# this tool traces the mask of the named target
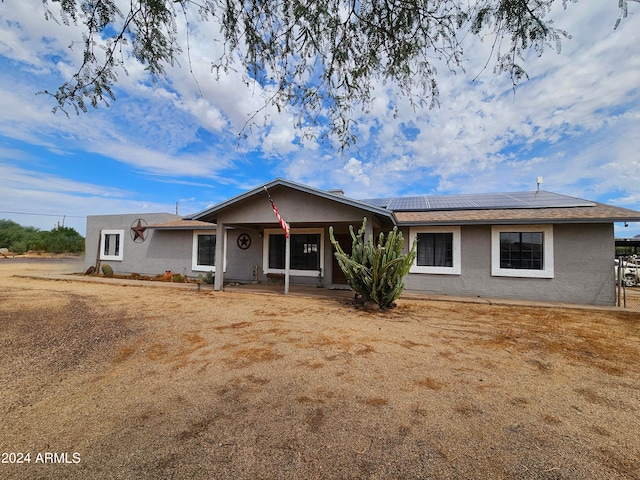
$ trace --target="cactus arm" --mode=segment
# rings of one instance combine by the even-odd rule
[[[356,233],[352,225],[349,230],[352,240],[352,253],[347,255],[335,239],[332,226],[329,230],[331,242],[335,249],[335,256],[351,287],[355,292],[361,294],[365,299],[374,301],[384,308],[389,306],[400,296],[404,289],[403,279],[408,273],[416,258],[417,238],[413,243],[408,253],[403,253],[404,240],[401,232],[395,226],[385,238],[384,233],[380,233],[375,244],[373,235],[369,235],[365,243],[364,239],[366,223],[365,216],[362,226]]]

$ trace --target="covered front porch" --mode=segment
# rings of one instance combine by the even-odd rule
[[[334,193],[321,191],[309,187],[278,179],[262,187],[257,188],[192,216],[193,220],[209,222],[215,230],[215,273],[214,288],[219,291],[228,283],[255,283],[264,284],[281,282],[286,293],[292,285],[329,288],[346,285],[346,279],[335,261],[328,228],[333,227],[337,240],[349,252],[352,242],[349,233],[350,224],[357,229],[362,225],[363,218],[367,217],[367,236],[379,230],[393,228],[393,218],[391,212],[377,207],[363,208],[363,204]],[[289,236],[285,234],[285,223],[288,227]]]

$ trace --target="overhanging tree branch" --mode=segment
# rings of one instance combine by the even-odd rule
[[[491,53],[496,73],[508,73],[514,86],[527,75],[523,67],[525,51],[534,50],[540,55],[548,45],[559,51],[562,39],[570,37],[568,33],[554,27],[548,15],[553,4],[560,2],[566,7],[568,0],[377,0],[130,0],[128,11],[123,15],[114,0],[59,0],[59,15],[64,24],[77,23],[85,26],[83,59],[76,73],[55,92],[42,92],[53,96],[57,103],[54,111],[72,106],[77,113],[87,112],[87,103],[95,108],[116,99],[112,88],[131,61],[140,61],[153,79],[166,75],[166,65],[175,65],[182,50],[178,41],[177,15],[184,17],[187,42],[187,60],[193,75],[190,43],[191,13],[219,28],[224,51],[211,65],[218,75],[234,69],[246,71],[246,80],[267,89],[276,88],[264,101],[280,109],[297,110],[299,128],[319,127],[323,138],[336,138],[341,149],[352,145],[358,135],[354,115],[357,109],[368,109],[377,83],[395,85],[398,94],[407,97],[413,106],[438,105],[438,66],[443,65],[453,72],[464,71],[462,39],[468,34],[494,37]],[[628,0],[618,0],[620,11],[618,22],[628,13]],[[46,19],[55,18],[49,7],[50,0],[43,0]]]

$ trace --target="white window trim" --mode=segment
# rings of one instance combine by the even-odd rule
[[[451,227],[411,227],[409,233],[409,246],[412,245],[418,234],[423,233],[453,233],[452,243],[453,267],[421,266],[417,265],[417,256],[409,272],[412,273],[450,275],[461,275],[461,229],[458,225]]]
[[[192,271],[198,271],[209,272],[211,271],[215,273],[217,265],[216,266],[204,265],[197,265],[198,255],[198,235],[217,235],[217,230],[193,230],[192,249]],[[224,241],[223,251],[224,261],[223,260],[224,268],[225,273],[226,271],[226,261],[227,239],[228,236],[225,230],[223,242]],[[216,258],[216,264],[218,261]]]
[[[283,229],[265,229],[263,239],[263,270],[264,274],[277,273],[285,273],[285,269],[279,269],[269,268],[269,235],[274,234],[284,234]],[[297,234],[320,234],[320,263],[321,269],[324,264],[325,245],[324,240],[324,229],[320,228],[299,228],[299,229],[290,229],[290,235]],[[320,270],[304,270],[290,269],[290,275],[310,277],[316,277],[323,272]]]
[[[101,230],[100,247],[100,260],[117,261],[123,261],[124,239],[124,230],[117,230]],[[120,235],[119,248],[119,255],[105,255],[104,253],[105,237],[108,235]]]
[[[553,236],[553,225],[508,225],[504,226],[492,226],[492,238],[491,242],[492,260],[492,276],[518,277],[529,278],[554,278],[554,259]],[[543,232],[543,270],[515,269],[506,269],[500,267],[500,232]]]

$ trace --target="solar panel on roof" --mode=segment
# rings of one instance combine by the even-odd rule
[[[446,196],[429,196],[429,203],[432,209],[449,209],[472,208],[478,208],[478,203],[474,201],[472,195],[448,195]]]
[[[585,200],[544,191],[529,192],[474,194],[435,195],[362,200],[362,202],[375,206],[386,208],[393,211],[457,210],[476,209],[502,209],[525,208],[552,208],[594,206],[595,203]]]
[[[424,210],[426,207],[426,203],[423,197],[400,197],[392,199],[388,207],[391,210]]]
[[[365,203],[374,206],[382,208],[387,208],[390,199],[386,198],[379,198],[375,199],[369,199],[361,200],[362,203]]]

